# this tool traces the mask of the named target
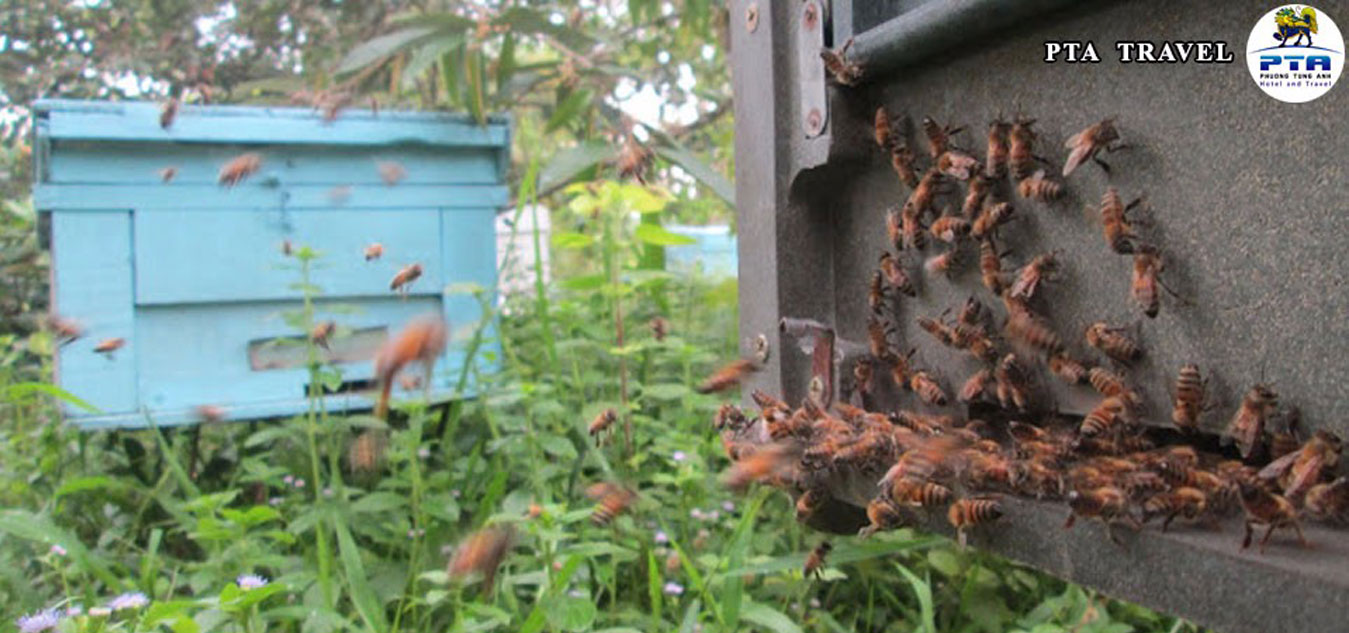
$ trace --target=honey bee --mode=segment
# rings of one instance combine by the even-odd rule
[[[751,399],[762,409],[779,408],[784,410],[789,408],[787,403],[761,390],[756,389],[751,394]]]
[[[212,423],[219,422],[224,419],[226,415],[226,410],[219,406],[206,404],[208,405],[200,405],[194,408],[194,413],[199,420],[206,423]]]
[[[1299,438],[1299,429],[1301,416],[1299,407],[1292,406],[1282,414],[1283,430],[1270,433],[1269,450],[1271,460],[1276,460],[1301,448],[1302,442]]]
[[[162,182],[167,184],[175,178],[178,172],[177,167],[171,166],[162,168],[157,172]]]
[[[1256,385],[1245,394],[1241,404],[1226,430],[1225,437],[1235,442],[1243,459],[1248,459],[1256,451],[1263,439],[1265,423],[1277,406],[1278,397],[1276,392],[1267,385]]]
[[[600,434],[611,430],[612,426],[617,421],[617,412],[612,408],[607,408],[599,413],[588,425],[588,434],[595,439],[597,447],[601,441]],[[722,412],[718,411],[719,417]]]
[[[162,129],[168,129],[174,122],[180,107],[179,101],[176,97],[172,97],[162,105],[159,118],[159,123]]]
[[[1036,133],[1030,128],[1036,120],[1018,117],[1011,126],[1009,138],[1010,142],[1008,161],[1013,179],[1017,181],[1023,180],[1029,176],[1034,165],[1036,158],[1033,152],[1033,144],[1036,138]]]
[[[1086,366],[1066,353],[1058,352],[1048,356],[1047,362],[1050,372],[1069,384],[1082,384],[1087,382],[1088,370]]]
[[[386,434],[380,429],[368,429],[355,437],[347,448],[347,466],[354,473],[368,474],[377,471],[382,463],[387,449],[388,439]]]
[[[1208,508],[1208,497],[1203,491],[1190,487],[1181,487],[1174,490],[1154,495],[1146,500],[1143,505],[1143,521],[1146,522],[1158,516],[1165,516],[1161,530],[1165,532],[1175,518],[1180,517],[1193,521],[1204,515]]]
[[[230,187],[237,185],[249,176],[257,172],[261,167],[263,159],[259,153],[248,152],[234,158],[224,165],[220,171],[218,180],[220,185]]]
[[[928,141],[931,157],[937,159],[947,152],[950,148],[950,136],[962,131],[964,127],[952,129],[948,126],[942,126],[930,117],[925,117],[922,123],[922,129]]]
[[[376,242],[370,244],[364,248],[363,253],[365,261],[369,262],[380,258],[384,252],[384,248],[381,243]]]
[[[1014,408],[1019,411],[1026,411],[1030,398],[1028,377],[1024,369],[1017,360],[1015,354],[1008,353],[998,364],[994,373],[996,384],[996,393],[1002,408]]]
[[[795,516],[797,521],[803,523],[815,514],[825,501],[823,493],[813,489],[808,489],[797,498],[795,505]]]
[[[1038,499],[1051,498],[1059,498],[1064,494],[1065,486],[1063,475],[1050,462],[1050,457],[1043,455],[1037,455],[1022,461],[1012,464],[1010,484],[1013,488],[1022,494],[1031,495]]]
[[[901,251],[903,248],[916,249],[923,249],[926,245],[926,232],[917,214],[909,211],[912,208],[906,204],[905,211],[901,216],[902,227],[901,232],[902,239],[901,244]]]
[[[325,350],[329,350],[328,340],[336,329],[336,323],[330,319],[319,323],[314,326],[310,333],[310,340],[316,345]]]
[[[917,293],[910,278],[899,259],[888,252],[884,252],[879,258],[879,270],[884,280],[889,287],[909,297],[915,297]]]
[[[872,315],[868,320],[868,346],[872,357],[884,361],[890,360],[894,355],[890,348],[888,336],[893,328],[887,326],[885,322]]]
[[[956,345],[956,333],[954,329],[939,320],[928,317],[923,317],[919,316],[916,320],[918,326],[945,345],[955,347]]]
[[[896,386],[903,388],[907,385],[911,377],[911,365],[910,361],[917,348],[911,348],[908,353],[903,355],[897,354],[892,354],[889,360],[891,364],[890,374],[892,380]]]
[[[53,313],[48,315],[46,319],[46,325],[60,345],[64,345],[80,338],[84,335],[84,329],[82,325],[76,321]]]
[[[973,222],[979,215],[984,206],[985,201],[992,193],[993,182],[981,174],[977,174],[968,182],[967,193],[962,206],[962,214],[965,219]]]
[[[1297,512],[1292,503],[1285,497],[1271,492],[1258,485],[1249,485],[1244,483],[1240,485],[1239,499],[1246,516],[1244,524],[1245,532],[1241,547],[1243,550],[1250,546],[1254,526],[1263,526],[1268,527],[1259,545],[1262,553],[1274,530],[1283,527],[1290,527],[1294,529],[1303,548],[1310,547],[1303,534],[1297,518]]]
[[[944,242],[954,244],[957,240],[971,234],[971,223],[960,216],[942,216],[930,224],[929,230],[935,238]]]
[[[335,205],[343,205],[349,200],[352,194],[352,187],[349,185],[338,185],[333,187],[327,192],[326,196],[331,203]]]
[[[279,250],[282,255],[286,257],[292,256],[294,252],[294,247],[290,239],[288,238],[282,240],[281,244],[279,246]]]
[[[1072,512],[1065,523],[1065,529],[1072,527],[1077,517],[1099,519],[1105,527],[1107,537],[1116,544],[1122,544],[1111,528],[1113,523],[1123,522],[1135,530],[1142,528],[1129,511],[1128,497],[1122,490],[1113,486],[1104,486],[1085,491],[1073,490],[1068,493],[1068,502]]]
[[[826,557],[833,548],[829,541],[821,541],[809,554],[806,559],[803,569],[803,577],[819,577],[826,562]]]
[[[867,395],[871,393],[873,388],[874,367],[872,361],[868,358],[858,358],[853,365],[853,373],[857,391],[863,395]]]
[[[874,118],[874,137],[877,144],[883,151],[890,152],[895,145],[897,140],[897,136],[894,131],[892,126],[891,119],[884,106],[877,108]]]
[[[952,271],[959,263],[958,251],[954,250],[950,250],[928,258],[924,263],[924,268],[930,275],[949,275]]]
[[[669,325],[667,320],[659,315],[651,319],[648,324],[654,339],[658,342],[664,341],[669,332]]]
[[[983,397],[987,390],[989,384],[992,380],[992,373],[987,369],[981,369],[969,377],[963,385],[958,395],[958,400],[963,403],[969,403],[977,400]]]
[[[900,208],[896,207],[891,207],[887,210],[886,217],[886,234],[889,241],[896,250],[900,251],[904,250],[907,244],[906,236],[904,232],[907,221]],[[903,211],[908,212],[907,205]]]
[[[1150,498],[1157,493],[1168,491],[1170,487],[1168,481],[1159,474],[1150,470],[1137,470],[1124,475],[1117,480],[1116,484],[1124,489],[1132,499],[1139,500]]]
[[[1033,314],[1029,312],[1014,312],[1009,315],[1005,328],[1009,336],[1035,349],[1043,351],[1052,355],[1063,349],[1063,343],[1058,334],[1051,329]]]
[[[633,505],[638,499],[637,492],[624,486],[608,482],[601,482],[592,485],[587,489],[586,496],[598,502],[591,515],[591,523],[598,527],[604,527],[609,525],[621,514]]]
[[[867,301],[872,314],[880,314],[884,305],[884,289],[882,273],[879,269],[874,271],[868,286]]]
[[[869,525],[862,528],[857,535],[861,538],[866,538],[879,531],[898,528],[904,524],[904,516],[898,507],[884,495],[877,495],[868,504],[866,511],[869,521]]]
[[[1160,276],[1164,269],[1164,263],[1160,251],[1150,245],[1140,244],[1135,249],[1131,282],[1131,297],[1143,310],[1145,315],[1150,318],[1155,318],[1160,308],[1160,296],[1158,292],[1159,286],[1173,296],[1177,295],[1162,280]]]
[[[973,157],[959,150],[949,149],[940,155],[937,161],[937,169],[943,173],[962,181],[966,181],[979,173],[979,161]]]
[[[1110,327],[1107,323],[1098,321],[1089,325],[1085,331],[1085,339],[1088,345],[1101,351],[1111,358],[1122,363],[1129,363],[1138,361],[1142,355],[1142,349],[1132,340],[1123,334],[1124,328]]]
[[[382,181],[388,186],[394,186],[406,178],[407,172],[405,168],[399,163],[391,161],[382,161],[377,163],[377,172]]]
[[[945,406],[948,402],[947,396],[938,383],[926,371],[917,371],[910,376],[910,387],[925,404],[936,406]]]
[[[648,183],[646,175],[654,162],[654,153],[635,139],[632,135],[628,134],[617,156],[616,165],[620,179],[634,179],[644,185]]]
[[[891,165],[901,182],[911,188],[915,188],[919,181],[915,165],[917,157],[907,144],[898,144],[891,152]]]
[[[413,263],[399,270],[391,280],[389,288],[399,292],[405,296],[408,292],[407,287],[422,275],[423,269],[421,263]]]
[[[986,490],[993,488],[1004,488],[1010,486],[1012,479],[1012,471],[1011,464],[999,454],[991,454],[976,448],[963,450],[960,455],[963,466],[961,475],[967,488]]]
[[[847,52],[854,42],[851,37],[837,51],[826,48],[821,50],[820,55],[827,70],[836,83],[845,86],[853,86],[861,79],[864,70],[860,64],[848,60]]]
[[[1119,396],[1105,398],[1086,414],[1079,427],[1079,437],[1092,438],[1115,434],[1117,435],[1128,420],[1128,406]]]
[[[1109,174],[1109,166],[1097,156],[1101,150],[1112,151],[1123,146],[1111,145],[1120,139],[1112,117],[1101,121],[1086,128],[1068,139],[1065,143],[1065,147],[1071,150],[1063,170],[1063,176],[1067,177],[1088,159],[1092,159],[1104,170]]]
[[[1202,412],[1206,397],[1207,379],[1202,379],[1198,365],[1191,363],[1182,366],[1175,383],[1173,405],[1172,419],[1177,428],[1188,433],[1195,432],[1199,427],[1199,418]]]
[[[1006,284],[1005,277],[1001,269],[1001,255],[997,252],[996,247],[991,239],[982,239],[980,243],[980,267],[981,279],[986,288],[996,294],[1001,294]]]
[[[745,378],[760,369],[756,363],[747,359],[736,359],[717,370],[696,388],[698,392],[704,394],[723,391],[736,386]]]
[[[448,564],[447,572],[452,578],[461,579],[473,574],[482,574],[483,593],[491,591],[494,586],[494,579],[502,561],[514,544],[514,533],[511,527],[493,527],[481,530],[471,535],[460,545],[456,548],[454,555]]]
[[[946,468],[948,459],[960,442],[949,435],[937,435],[924,438],[904,452],[900,457],[884,475],[878,483],[878,487],[884,490],[889,489],[896,481],[907,478],[922,481],[931,480]]]
[[[940,484],[916,480],[908,478],[902,478],[892,482],[887,493],[894,503],[901,505],[929,508],[945,505],[950,502],[952,495],[951,489]]]
[[[1088,372],[1088,382],[1102,395],[1108,397],[1120,397],[1127,401],[1132,400],[1132,392],[1128,387],[1123,378],[1117,374],[1101,367],[1092,367]]]
[[[1102,196],[1100,212],[1105,240],[1112,251],[1119,254],[1130,254],[1134,252],[1137,236],[1127,219],[1127,212],[1141,202],[1141,198],[1136,199],[1125,205],[1120,197],[1118,190],[1111,185]]]
[[[912,214],[916,218],[933,209],[933,201],[945,183],[943,174],[938,169],[929,169],[914,188],[906,202],[906,206],[911,206],[912,210],[906,209],[901,214],[906,216]]]
[[[714,428],[719,431],[724,430],[738,431],[744,428],[748,425],[748,420],[743,412],[740,408],[728,403],[725,403],[720,406],[713,419]],[[594,427],[594,421],[590,426]],[[606,410],[607,413],[612,410]]]
[[[93,349],[94,352],[104,354],[111,360],[113,353],[125,346],[126,340],[120,337],[104,339],[98,342]]]
[[[1014,207],[1006,201],[987,206],[976,218],[969,232],[976,240],[989,236],[1000,226],[1014,217]]]
[[[1320,519],[1340,523],[1349,523],[1349,480],[1344,477],[1340,477],[1329,483],[1323,483],[1312,486],[1305,495],[1304,504],[1306,511],[1311,515]]]
[[[1003,509],[998,499],[991,497],[976,497],[960,499],[951,504],[948,511],[948,520],[952,527],[956,529],[958,542],[961,547],[966,547],[966,530],[971,527],[991,523],[995,521],[1003,515]]]
[[[990,123],[987,138],[986,173],[989,178],[1000,178],[1005,174],[1009,157],[1009,135],[1011,124],[999,117]]]
[[[1343,446],[1341,438],[1329,431],[1320,429],[1298,450],[1278,458],[1263,468],[1257,475],[1259,479],[1277,481],[1287,498],[1294,501],[1300,500],[1310,487],[1321,482],[1324,477],[1334,472],[1338,465]]]
[[[1046,253],[1037,256],[1021,269],[1016,279],[1008,290],[1011,297],[1029,299],[1033,297],[1041,282],[1049,278],[1057,269],[1058,263],[1055,253]]]
[[[386,417],[393,379],[405,367],[415,361],[422,364],[428,389],[431,382],[432,369],[436,360],[444,351],[448,339],[447,326],[443,319],[437,315],[428,315],[413,320],[392,339],[384,343],[375,355],[374,364],[374,374],[381,387],[381,393],[375,409],[375,416],[382,418]]]
[[[796,466],[800,461],[801,450],[793,444],[786,442],[776,442],[759,449],[735,462],[724,478],[723,483],[732,491],[743,491],[750,483],[761,482],[773,485],[780,485],[793,482],[800,477]]]
[[[1034,174],[1020,181],[1018,185],[1018,192],[1021,197],[1047,203],[1056,200],[1062,196],[1063,188],[1061,184],[1046,177],[1044,170],[1037,170]]]

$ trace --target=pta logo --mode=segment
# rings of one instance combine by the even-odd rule
[[[1263,91],[1278,100],[1290,103],[1302,103],[1312,101],[1330,90],[1339,78],[1345,63],[1344,41],[1341,32],[1331,17],[1316,7],[1307,5],[1283,5],[1270,10],[1257,22],[1248,39],[1247,62],[1252,78]]]

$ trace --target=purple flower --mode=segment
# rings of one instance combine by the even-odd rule
[[[679,596],[684,592],[684,588],[679,584],[672,581],[664,584],[663,591],[666,595]]]
[[[704,515],[707,520],[712,521],[716,521],[720,519],[721,514],[719,510],[712,510],[711,512]]]
[[[66,608],[65,615],[69,617],[80,616],[83,612],[83,607],[79,605],[71,605]]]
[[[296,478],[293,485],[297,488],[305,488],[305,480],[301,478]]]
[[[53,544],[50,548],[50,553],[56,556],[64,556],[67,554],[67,550],[59,544]]]
[[[287,475],[283,477],[283,482],[287,485],[292,485],[295,479],[293,475]]]
[[[681,462],[687,460],[687,455],[684,451],[680,450],[676,450],[672,455],[672,459],[676,462]]]
[[[144,593],[138,592],[120,594],[109,602],[108,607],[113,611],[117,611],[140,608],[145,606],[150,602]]]
[[[260,588],[268,584],[268,579],[262,576],[254,574],[241,574],[236,581],[241,590],[247,591]]]
[[[52,629],[56,627],[60,619],[60,615],[58,611],[54,609],[43,610],[29,615],[22,616],[16,620],[17,627],[20,633],[38,633]]]
[[[659,544],[663,544],[669,542],[668,536],[665,532],[661,531],[657,531],[654,535],[654,541]]]
[[[728,500],[723,502],[721,506],[724,511],[728,513],[734,512],[735,508],[735,504],[731,501]]]

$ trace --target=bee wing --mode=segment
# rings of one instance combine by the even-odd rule
[[[1308,457],[1303,460],[1296,460],[1291,468],[1293,476],[1292,480],[1284,491],[1287,497],[1295,497],[1304,492],[1319,480],[1325,465],[1324,455],[1317,454]],[[1290,454],[1295,457],[1301,452]]]
[[[1275,480],[1283,476],[1288,470],[1292,468],[1299,454],[1299,451],[1295,451],[1279,458],[1273,461],[1260,470],[1257,474],[1258,479],[1271,480]]]
[[[1088,158],[1091,153],[1092,145],[1085,142],[1073,144],[1070,138],[1070,144],[1066,145],[1073,149],[1066,162],[1062,173],[1064,177],[1068,176]],[[1079,138],[1075,136],[1074,139]]]

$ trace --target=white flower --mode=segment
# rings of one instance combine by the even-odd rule
[[[120,594],[108,603],[108,607],[113,611],[117,611],[140,608],[145,606],[150,602],[144,593],[138,592]]]
[[[687,460],[687,455],[684,451],[680,450],[676,450],[672,455],[672,459],[676,462],[681,462]]]
[[[672,595],[676,596],[680,595],[684,592],[684,588],[679,584],[671,581],[666,583],[663,588],[663,592],[668,595]]]
[[[236,581],[238,586],[243,590],[247,591],[263,587],[268,584],[269,580],[262,576],[254,574],[241,574]]]
[[[16,620],[19,633],[38,633],[56,628],[60,618],[59,612],[54,609],[43,610],[29,615],[22,616]]]
[[[91,607],[88,611],[89,616],[94,617],[106,617],[110,615],[112,611],[106,607]]]
[[[654,535],[654,541],[659,544],[663,544],[669,542],[668,536],[665,532],[657,530]]]
[[[422,447],[418,449],[417,456],[422,459],[427,459],[430,457],[431,453],[430,449],[426,447]]]

